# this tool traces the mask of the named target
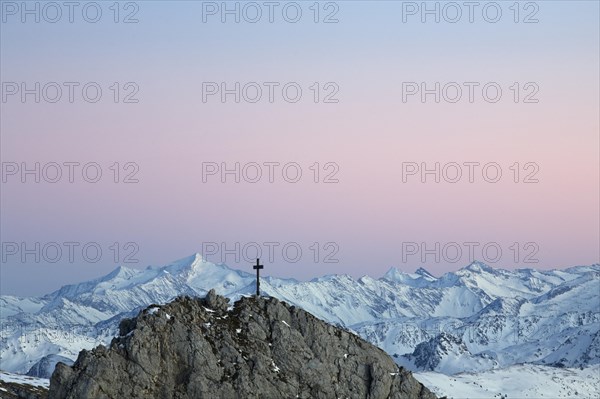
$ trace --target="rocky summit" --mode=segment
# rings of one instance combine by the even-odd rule
[[[72,367],[59,362],[51,376],[49,398],[271,398],[436,398],[405,369],[398,367],[385,352],[351,333],[326,323],[303,310],[273,298],[243,297],[230,308],[228,299],[217,295],[212,289],[205,298],[182,296],[165,305],[152,305],[140,312],[138,317],[121,321],[119,336],[113,339],[109,347],[99,346],[90,351],[83,350]]]

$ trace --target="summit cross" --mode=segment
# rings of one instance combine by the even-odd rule
[[[260,290],[260,282],[259,277],[260,279],[259,273],[260,269],[263,269],[264,267],[263,265],[259,264],[259,258],[257,258],[256,261],[256,265],[252,266],[254,267],[252,268],[256,270],[256,294],[257,298],[260,294],[259,292]]]

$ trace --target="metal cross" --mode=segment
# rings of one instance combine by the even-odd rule
[[[257,258],[256,263],[257,264],[252,267],[256,270],[256,295],[257,297],[260,295],[259,290],[260,290],[259,271],[264,268],[264,266],[259,264],[259,258]]]

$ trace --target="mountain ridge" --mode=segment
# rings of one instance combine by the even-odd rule
[[[440,333],[448,333],[463,340],[474,357],[488,350],[498,354],[498,368],[521,362],[542,362],[546,358],[549,363],[559,364],[564,356],[569,367],[581,364],[562,352],[594,354],[593,338],[600,328],[600,315],[595,305],[600,303],[600,265],[578,266],[560,270],[542,270],[528,269],[504,270],[474,262],[460,270],[435,277],[423,269],[409,274],[393,268],[379,278],[365,276],[355,279],[348,275],[327,275],[307,282],[269,276],[261,277],[262,293],[298,306],[331,323],[352,330],[392,355],[400,365],[409,358],[418,344],[433,339]],[[43,357],[52,354],[74,359],[79,351],[100,343],[107,343],[116,332],[118,318],[153,303],[166,303],[179,295],[202,296],[211,288],[234,300],[254,293],[255,274],[211,263],[197,253],[162,266],[150,266],[144,269],[119,267],[104,276],[77,284],[70,284],[42,297],[26,298],[1,296],[3,329],[0,344],[2,367],[8,371],[24,373]],[[577,331],[581,347],[572,348],[564,342],[573,331]],[[597,356],[589,356],[583,365],[598,363]],[[451,372],[440,366],[436,371]]]

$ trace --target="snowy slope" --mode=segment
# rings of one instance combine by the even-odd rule
[[[466,373],[450,376],[439,373],[429,372],[414,373],[415,378],[439,396],[446,396],[450,399],[475,398],[492,398],[496,399],[505,398],[569,398],[594,399],[600,397],[600,366],[595,366],[583,369],[571,369],[534,365],[515,365],[507,368],[480,373]]]
[[[9,372],[0,371],[0,381],[4,381],[4,382],[21,384],[41,387],[45,388],[49,388],[49,379],[30,377],[32,376],[26,376],[18,374],[9,373]]]

